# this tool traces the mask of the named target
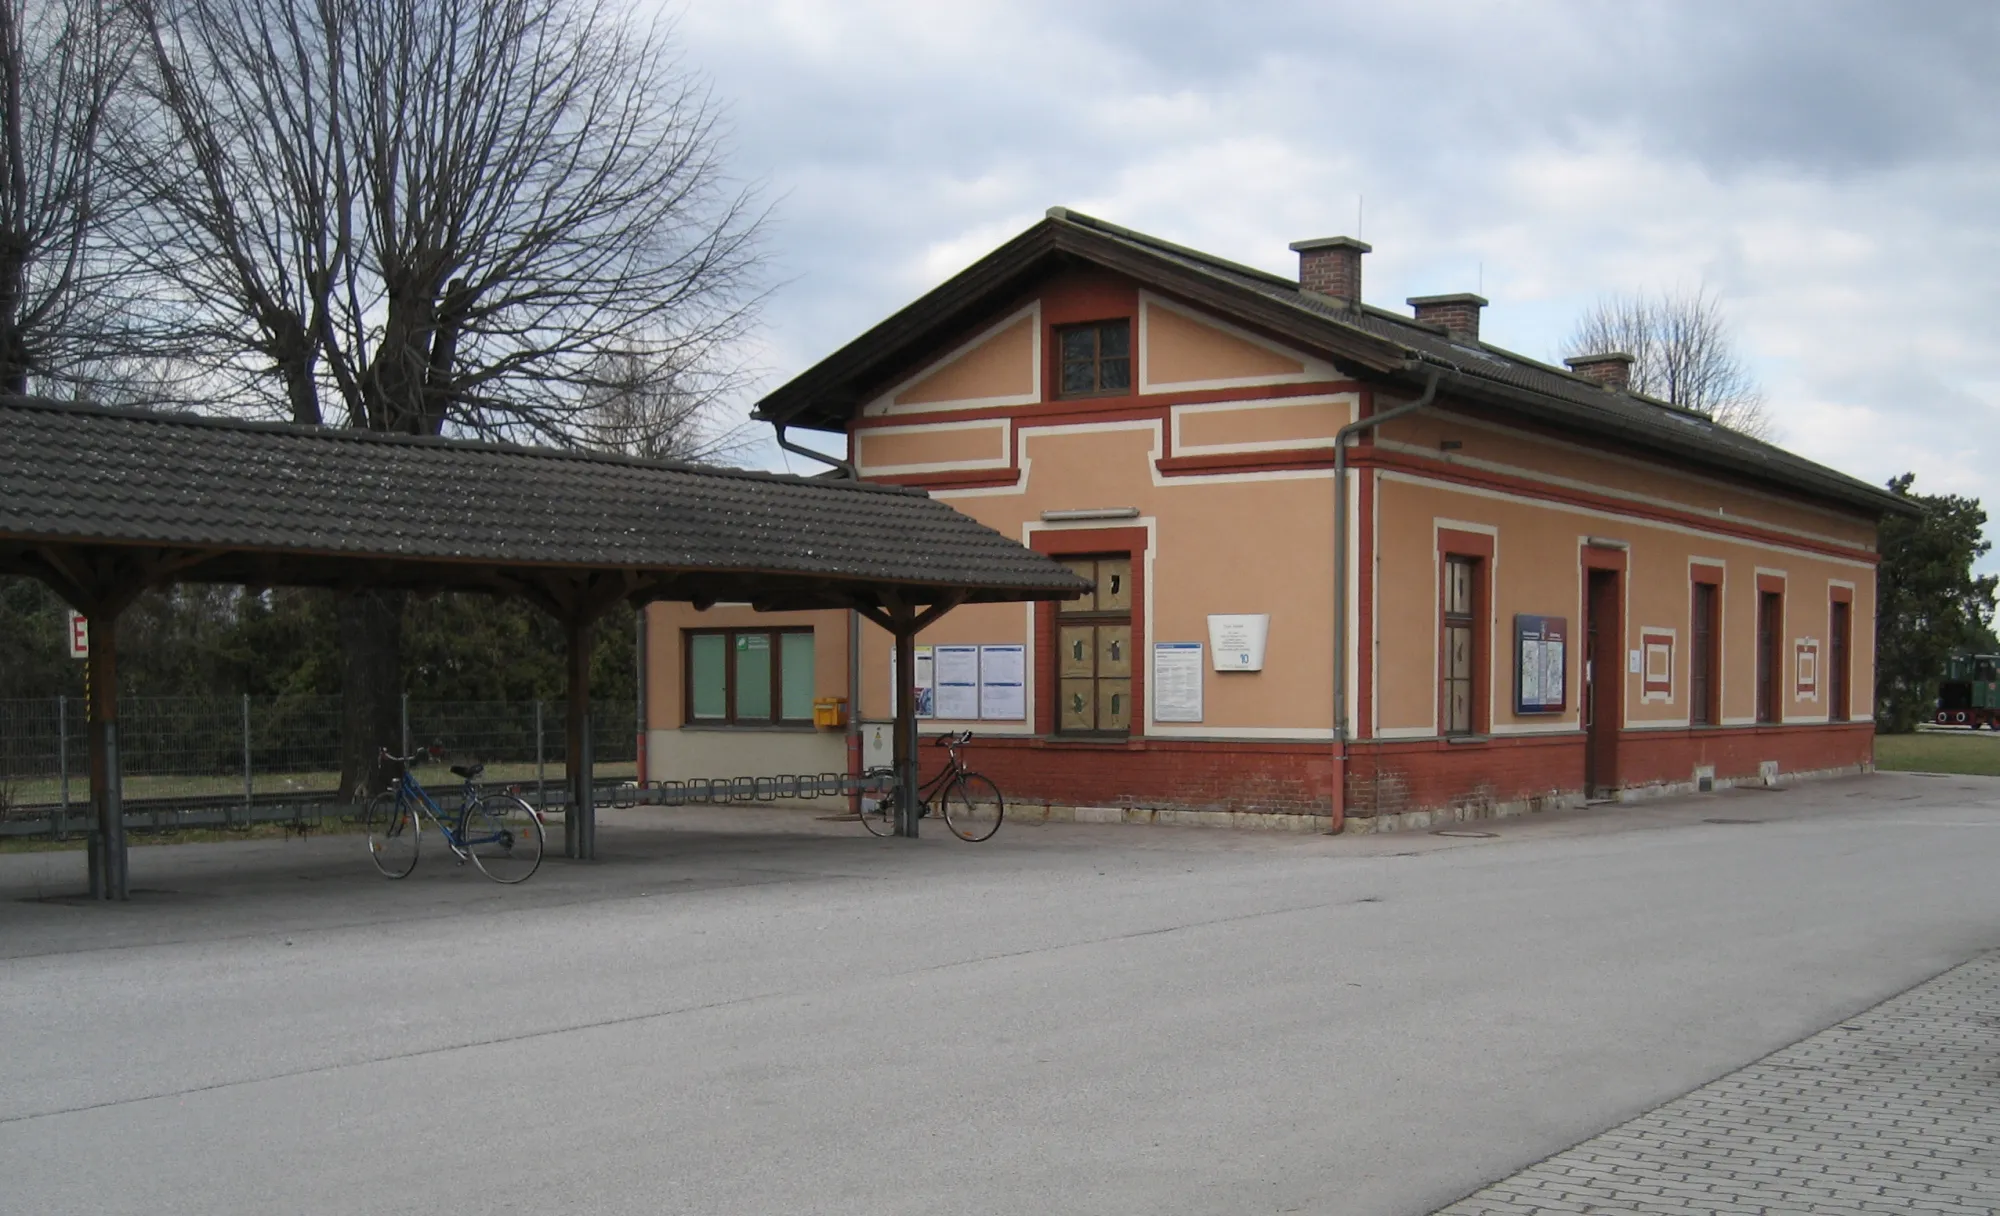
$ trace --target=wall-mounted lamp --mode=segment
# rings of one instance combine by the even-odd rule
[[[1456,451],[1462,449],[1464,443],[1460,440],[1454,439],[1442,439],[1439,444],[1440,450],[1446,452]]]
[[[1043,522],[1069,522],[1137,518],[1140,512],[1138,507],[1099,508],[1059,510],[1050,510],[1041,512],[1040,517]]]

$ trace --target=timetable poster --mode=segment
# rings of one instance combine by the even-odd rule
[[[1021,645],[984,645],[979,648],[979,718],[987,720],[1020,721],[1026,718],[1025,689],[1025,647]]]
[[[979,719],[979,647],[972,645],[938,645],[933,648],[935,657],[935,718],[948,721],[975,720]]]
[[[1516,713],[1525,714],[1562,712],[1566,706],[1566,662],[1567,620],[1561,617],[1518,614],[1515,618]]]

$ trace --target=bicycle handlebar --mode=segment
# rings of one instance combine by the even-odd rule
[[[420,749],[408,756],[399,756],[392,754],[386,746],[379,748],[379,757],[384,760],[407,765],[426,755],[434,758],[442,756],[444,750],[442,746],[435,744],[427,748]]]
[[[969,729],[939,736],[935,740],[934,746],[949,747],[961,746],[969,742],[973,736],[973,732]]]

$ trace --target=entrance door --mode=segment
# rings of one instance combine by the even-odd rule
[[[1586,611],[1583,713],[1586,733],[1585,788],[1588,797],[1605,797],[1617,789],[1618,734],[1622,725],[1624,676],[1619,571],[1597,569],[1589,571]]]

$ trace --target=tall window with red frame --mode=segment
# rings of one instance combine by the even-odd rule
[[[1720,687],[1720,588],[1714,583],[1697,581],[1691,587],[1689,716],[1691,725],[1716,725],[1719,720],[1718,706]]]
[[[1784,673],[1781,653],[1783,626],[1783,596],[1780,592],[1760,591],[1757,624],[1756,660],[1757,722],[1762,723],[1777,723],[1782,719],[1780,702]]]
[[[1851,715],[1849,670],[1851,639],[1851,602],[1836,600],[1830,604],[1829,673],[1829,718],[1833,721],[1848,721]]]
[[[1064,558],[1064,565],[1096,584],[1095,590],[1079,599],[1060,603],[1057,610],[1056,683],[1058,691],[1057,732],[1072,735],[1129,735],[1133,714],[1132,563],[1129,555]]]
[[[1445,558],[1443,574],[1441,690],[1442,732],[1446,735],[1472,735],[1477,729],[1476,703],[1479,639],[1476,616],[1478,600],[1477,587],[1478,562],[1475,558],[1453,555]]]

